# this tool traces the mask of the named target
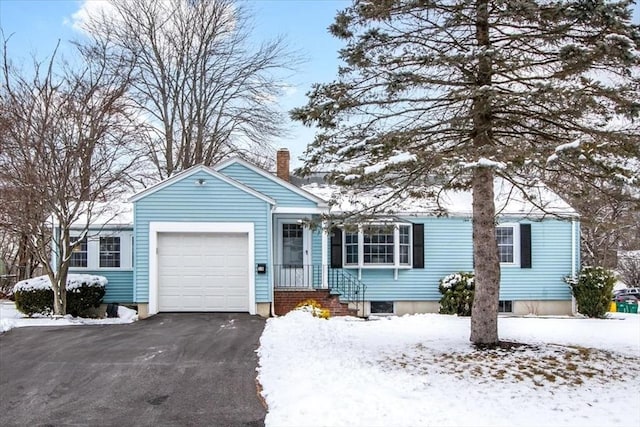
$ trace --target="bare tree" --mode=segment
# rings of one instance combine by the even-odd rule
[[[263,43],[253,50],[250,46],[251,27],[246,10],[233,0],[110,0],[100,12],[87,17],[80,25],[93,38],[108,40],[116,58],[125,57],[134,70],[131,89],[139,110],[153,127],[149,142],[148,155],[162,179],[195,164],[213,164],[232,153],[259,158],[272,151],[269,139],[283,133],[283,118],[275,102],[282,89],[277,76],[297,62],[288,51],[282,39]]]
[[[640,251],[636,251],[638,252],[626,254],[619,259],[618,264],[617,272],[620,279],[627,287],[640,287]]]
[[[91,50],[93,57],[83,57],[83,66],[78,71],[56,63],[55,52],[47,63],[35,63],[33,68],[23,72],[11,64],[8,57],[6,40],[3,48],[2,86],[0,93],[4,131],[0,137],[0,182],[8,197],[3,201],[7,227],[14,234],[25,238],[27,247],[38,260],[51,280],[54,296],[54,314],[61,315],[66,313],[66,280],[73,248],[85,237],[95,217],[108,214],[109,204],[101,203],[126,191],[127,173],[135,166],[138,127],[126,96],[130,77],[124,68],[110,69],[103,47],[97,46]],[[72,227],[81,231],[78,240],[71,240],[70,231]]]
[[[637,161],[640,150],[638,116],[640,31],[631,22],[630,1],[526,1],[354,0],[352,5],[339,13],[329,31],[347,44],[339,53],[344,62],[336,82],[314,86],[307,105],[293,111],[292,116],[306,124],[316,124],[321,131],[307,150],[306,172],[327,167],[333,169],[332,179],[355,192],[378,189],[377,210],[393,210],[394,203],[403,196],[437,197],[444,188],[473,189],[473,251],[475,262],[476,290],[472,312],[470,340],[477,344],[497,344],[500,268],[495,234],[494,177],[502,177],[526,194],[549,174],[572,174],[585,181],[616,178],[637,186],[640,179]],[[539,203],[531,193],[530,202]]]

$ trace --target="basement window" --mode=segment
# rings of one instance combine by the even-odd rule
[[[394,301],[370,301],[370,314],[394,314]]]
[[[513,311],[513,305],[512,301],[506,300],[502,300],[504,301],[499,301],[499,305],[498,310],[499,313],[512,313]]]

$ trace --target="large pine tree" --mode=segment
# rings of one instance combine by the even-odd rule
[[[307,105],[292,112],[294,118],[321,130],[307,150],[306,171],[335,166],[331,177],[356,193],[374,188],[388,188],[388,197],[377,208],[391,207],[398,196],[409,194],[432,197],[443,187],[473,189],[473,251],[475,260],[476,292],[472,313],[471,341],[478,344],[498,343],[497,319],[500,273],[495,234],[494,178],[499,176],[524,189],[553,175],[574,174],[584,180],[618,179],[635,186],[640,181],[638,159],[640,134],[637,117],[640,110],[639,71],[640,30],[630,22],[632,1],[575,0],[571,1],[506,0],[502,1],[404,0],[358,0],[338,14],[329,32],[347,43],[339,54],[344,63],[335,82],[313,86]]]

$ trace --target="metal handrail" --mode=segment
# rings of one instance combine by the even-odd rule
[[[309,288],[318,289],[322,288],[322,265],[314,264],[275,264],[273,269],[274,273],[274,288]]]
[[[275,264],[273,269],[274,273],[274,287],[277,289],[323,289],[323,264]],[[358,311],[364,306],[366,286],[362,281],[344,269],[327,268],[327,287],[332,294],[338,295],[341,301],[348,304],[353,304]]]
[[[347,271],[342,269],[329,269],[328,274],[328,285],[331,293],[340,295],[340,300],[354,305],[356,310],[360,312],[360,308],[364,307],[366,285],[360,280]]]

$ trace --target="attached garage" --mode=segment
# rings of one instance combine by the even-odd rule
[[[158,265],[158,311],[201,311],[246,312],[250,311],[249,302],[250,286],[249,281],[248,246],[248,235],[244,233],[167,233],[158,233],[157,249]]]

